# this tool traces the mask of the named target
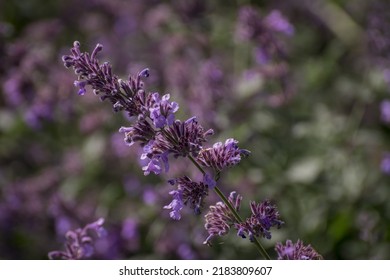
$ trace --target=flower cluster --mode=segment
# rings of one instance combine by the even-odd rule
[[[170,217],[173,219],[178,220],[181,218],[180,211],[182,210],[183,206],[189,204],[192,209],[194,209],[194,213],[198,215],[201,213],[201,209],[203,205],[204,199],[208,194],[209,186],[203,182],[193,182],[189,177],[185,176],[180,178],[174,179],[168,182],[173,185],[177,184],[179,189],[169,192],[173,197],[173,201],[168,205],[163,208],[166,209],[172,210],[170,213]]]
[[[280,215],[275,205],[271,204],[270,200],[266,200],[261,203],[251,202],[250,205],[252,215],[243,222],[239,222],[231,213],[227,206],[223,202],[219,202],[214,206],[210,206],[210,211],[205,215],[206,223],[205,227],[209,234],[209,236],[204,243],[210,244],[210,239],[214,236],[219,235],[219,236],[227,234],[231,227],[234,226],[237,230],[237,235],[245,239],[248,234],[250,242],[254,242],[255,237],[263,237],[270,239],[271,237],[270,228],[275,226],[279,229],[284,222],[280,220]],[[229,201],[235,208],[238,212],[242,198],[243,197],[232,192],[229,197]]]
[[[238,141],[231,138],[226,140],[224,144],[221,142],[215,143],[212,148],[205,149],[201,151],[198,157],[198,160],[202,166],[208,167],[212,167],[216,172],[222,171],[225,167],[229,167],[238,164],[241,160],[241,156],[247,156],[251,153],[247,150],[238,148]]]
[[[73,83],[79,88],[78,93],[82,95],[86,93],[86,85],[91,86],[95,94],[100,95],[101,100],[110,100],[113,105],[114,111],[126,111],[129,117],[135,117],[135,121],[130,127],[122,127],[118,130],[125,135],[124,142],[131,147],[137,141],[143,148],[143,152],[140,157],[143,163],[142,169],[145,175],[154,174],[159,175],[162,171],[169,172],[169,158],[171,154],[174,158],[183,157],[189,157],[203,166],[213,168],[215,172],[219,172],[225,167],[239,164],[242,155],[248,155],[249,151],[239,148],[235,139],[227,139],[225,144],[218,142],[211,148],[204,148],[204,144],[207,140],[206,138],[214,133],[212,129],[205,130],[198,122],[197,117],[192,117],[185,121],[175,120],[175,114],[179,108],[178,103],[169,101],[171,95],[167,94],[161,97],[159,93],[145,91],[142,79],[149,76],[149,69],[142,70],[136,77],[130,76],[127,81],[122,80],[112,73],[112,69],[109,63],[98,64],[97,54],[102,50],[102,45],[98,44],[91,54],[80,52],[80,42],[75,42],[70,55],[63,56],[64,65],[68,68],[72,67],[79,78]],[[204,182],[200,183],[190,183],[182,178],[177,179],[179,189],[170,193],[174,198],[171,204],[164,208],[172,210],[170,216],[174,219],[180,219],[179,211],[188,203],[195,209],[195,213],[200,212],[201,203],[208,192],[203,187],[213,188],[216,184],[212,175],[205,173]],[[199,194],[198,185],[202,190]]]
[[[245,239],[247,234],[253,243],[254,236],[259,237],[259,236],[271,239],[270,227],[275,226],[279,229],[284,222],[279,219],[280,215],[275,205],[271,204],[270,200],[266,200],[260,204],[256,204],[256,202],[251,202],[250,206],[252,214],[245,222],[235,225],[238,231],[237,235],[241,237]]]
[[[73,231],[67,231],[66,236],[65,251],[53,251],[48,254],[49,259],[63,259],[72,260],[83,259],[88,258],[92,256],[94,251],[94,243],[93,234],[98,237],[102,237],[105,233],[105,231],[103,227],[104,219],[100,217],[97,221],[87,225],[81,229],[80,228]]]
[[[319,260],[324,258],[310,245],[305,246],[301,240],[299,240],[294,244],[291,240],[287,240],[285,246],[281,243],[277,243],[275,247],[275,249],[278,255],[278,259],[281,260]]]
[[[222,171],[227,168],[239,164],[242,158],[251,154],[248,150],[239,148],[237,139],[229,138],[223,143],[218,141],[211,148],[203,147],[207,137],[213,134],[213,129],[206,130],[199,124],[196,117],[192,117],[185,121],[175,120],[175,114],[179,107],[178,103],[169,101],[171,95],[167,94],[161,97],[159,93],[145,91],[142,79],[149,76],[149,69],[142,70],[135,78],[131,76],[125,81],[112,74],[111,66],[107,63],[99,64],[96,56],[102,49],[102,45],[98,44],[91,55],[81,52],[79,43],[75,42],[70,55],[63,56],[63,60],[66,67],[73,67],[79,79],[73,83],[79,88],[77,92],[81,95],[86,94],[86,85],[91,86],[95,94],[100,95],[101,100],[109,100],[112,104],[115,112],[124,111],[135,121],[130,127],[122,127],[118,130],[125,134],[125,143],[131,147],[137,141],[143,149],[142,157],[144,176],[153,173],[157,175],[164,171],[169,172],[169,156],[188,158],[201,172],[204,178],[200,183],[186,176],[169,180],[170,185],[177,185],[177,189],[171,191],[172,201],[163,208],[170,210],[169,216],[175,220],[181,219],[181,211],[186,205],[193,209],[196,215],[200,214],[210,190],[214,189],[223,201],[209,207],[209,211],[205,216],[205,227],[209,235],[204,243],[210,245],[210,238],[227,234],[232,226],[238,231],[237,235],[244,238],[249,235],[249,240],[256,243],[258,248],[262,247],[256,237],[271,238],[270,228],[275,226],[279,228],[283,224],[276,206],[267,200],[261,203],[251,202],[250,206],[252,213],[246,220],[242,220],[238,213],[243,197],[232,191],[227,199],[216,185]],[[67,234],[66,252],[50,252],[50,258],[78,259],[90,256],[92,239],[86,231],[102,227],[103,219],[86,227]],[[291,33],[293,28],[284,20],[280,14],[275,12],[268,17],[262,24],[273,26],[275,31]],[[250,10],[244,10],[244,17],[257,28],[260,23]],[[265,258],[270,258],[263,248],[261,252]],[[261,36],[253,33],[251,36]]]

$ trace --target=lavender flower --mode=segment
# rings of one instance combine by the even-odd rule
[[[156,128],[161,128],[165,126],[166,125],[172,125],[175,119],[174,114],[179,108],[178,104],[175,102],[168,102],[170,95],[168,94],[164,95],[161,99],[158,93],[154,93],[152,97],[154,101],[154,104],[152,108],[150,108],[150,116]]]
[[[264,62],[267,62],[273,58],[284,58],[286,55],[284,47],[282,43],[275,35],[275,33],[281,33],[290,36],[294,34],[294,27],[290,24],[286,18],[284,18],[280,12],[276,10],[272,11],[268,16],[262,18],[255,9],[250,6],[240,8],[237,26],[237,35],[242,40],[253,41],[261,48],[261,52]]]
[[[173,211],[170,212],[170,217],[175,220],[179,220],[181,219],[181,215],[180,212],[184,206],[182,195],[182,191],[180,190],[176,190],[178,191],[172,191],[168,193],[173,196],[173,200],[172,201],[169,205],[165,206],[164,205],[164,209],[168,209]]]
[[[229,208],[222,202],[217,202],[214,206],[210,206],[209,211],[205,216],[205,229],[208,231],[209,235],[203,243],[211,246],[210,240],[215,236],[222,236],[227,234],[232,226],[233,226],[235,222],[235,218]],[[229,196],[228,201],[232,204],[236,211],[240,211],[239,210],[241,204],[242,196],[237,194],[235,192],[231,192]]]
[[[164,207],[164,209],[172,210],[170,213],[170,217],[173,219],[178,220],[181,218],[180,211],[182,210],[183,206],[189,204],[192,209],[194,209],[194,214],[199,215],[203,206],[204,199],[208,194],[208,186],[202,182],[197,183],[192,181],[189,177],[185,176],[176,179],[170,180],[169,183],[173,185],[178,184],[178,190],[170,192],[174,199],[170,204]]]
[[[180,106],[175,102],[170,102],[168,93],[162,97],[157,93],[147,93],[143,88],[141,77],[149,77],[149,70],[145,69],[138,74],[136,78],[130,76],[127,82],[112,74],[111,66],[107,63],[100,65],[95,55],[102,50],[102,45],[98,44],[91,55],[80,52],[80,44],[76,42],[71,50],[72,55],[63,56],[63,60],[66,67],[73,67],[79,78],[74,84],[79,87],[79,94],[85,94],[85,85],[90,85],[96,94],[100,94],[102,100],[109,99],[115,111],[126,110],[130,117],[136,116],[137,120],[135,124],[129,127],[121,127],[119,131],[125,134],[125,142],[130,146],[139,141],[143,148],[143,153],[140,158],[144,161],[143,171],[146,176],[151,173],[160,174],[164,168],[167,173],[169,169],[168,157],[171,153],[176,157],[190,155],[196,157],[201,149],[206,137],[214,133],[211,129],[206,131],[198,123],[195,116],[184,122],[175,119],[174,114]]]
[[[208,167],[212,167],[215,171],[219,172],[223,170],[224,168],[232,166],[238,164],[241,160],[241,156],[247,156],[251,153],[247,150],[241,149],[238,146],[238,141],[231,138],[226,140],[224,144],[221,142],[215,143],[212,148],[205,149],[200,152],[197,158],[198,162],[203,166]]]
[[[271,238],[270,228],[276,225],[279,229],[283,223],[280,219],[280,215],[275,205],[271,204],[271,201],[266,200],[258,205],[257,203],[252,201],[250,204],[252,214],[244,223],[235,224],[235,226],[238,231],[237,235],[241,237],[245,239],[247,234],[253,243],[254,236],[258,237],[260,236],[269,239]]]
[[[91,55],[80,52],[79,43],[75,42],[71,50],[72,55],[62,57],[66,67],[73,67],[79,78],[74,84],[79,87],[79,94],[84,94],[86,85],[90,85],[96,94],[102,95],[101,100],[109,99],[112,103],[115,111],[126,110],[130,117],[137,117],[137,121],[131,127],[121,127],[119,131],[125,134],[125,142],[130,146],[139,141],[144,150],[141,156],[143,163],[143,169],[145,176],[151,173],[160,174],[164,168],[167,173],[169,169],[169,156],[180,157],[189,157],[203,174],[203,182],[195,182],[186,176],[169,181],[173,185],[177,184],[177,189],[169,193],[173,198],[170,204],[163,208],[170,210],[170,218],[177,220],[181,219],[181,211],[185,205],[189,205],[196,214],[200,214],[209,189],[216,188],[216,180],[223,169],[237,164],[241,161],[241,157],[249,155],[250,151],[238,148],[238,141],[231,138],[225,141],[214,144],[212,148],[203,148],[207,136],[214,134],[212,129],[205,131],[194,116],[186,121],[175,120],[174,113],[180,108],[176,102],[170,102],[168,94],[160,97],[159,93],[148,93],[143,88],[143,83],[140,78],[149,76],[148,69],[141,71],[136,78],[130,76],[128,81],[121,80],[112,74],[111,67],[107,62],[100,66],[95,56],[103,48],[99,43]],[[233,191],[228,198],[229,206],[219,201],[215,206],[211,206],[206,218],[205,228],[209,232],[209,236],[204,243],[209,244],[209,240],[214,236],[226,234],[233,225],[239,230],[239,235],[249,234],[252,241],[256,241],[254,236],[265,236],[270,238],[269,227],[276,225],[280,226],[282,222],[278,220],[279,214],[275,208],[266,202],[260,205],[251,202],[252,217],[244,223],[238,224],[237,215],[242,198]],[[215,172],[214,176],[203,170],[201,166],[212,167]],[[74,250],[64,256],[74,258]],[[74,237],[69,243],[73,244]],[[224,196],[219,193],[226,202]]]
[[[294,33],[294,28],[286,18],[282,15],[280,11],[276,10],[272,10],[264,19],[264,23],[270,30],[274,30],[275,32],[279,32],[289,36],[292,36]]]
[[[136,77],[129,76],[127,81],[120,79],[115,75],[113,75],[111,65],[106,62],[101,65],[96,57],[103,47],[101,44],[97,44],[91,55],[88,53],[81,53],[80,48],[80,43],[75,41],[70,55],[65,55],[62,57],[65,67],[70,68],[72,66],[79,79],[74,82],[75,86],[79,87],[78,94],[84,94],[86,85],[90,85],[93,89],[95,94],[100,95],[102,101],[107,99],[111,101],[114,111],[126,110],[130,117],[135,116],[144,115],[145,117],[149,115],[149,111],[155,104],[156,94],[146,93],[143,89],[143,83],[141,79],[149,76],[149,70],[145,69],[138,73]]]
[[[185,157],[189,155],[196,156],[202,148],[202,144],[206,141],[206,137],[214,133],[212,129],[204,131],[203,127],[199,125],[195,117],[194,117],[184,122],[177,120],[162,133],[157,133],[154,140],[150,140],[148,144],[144,146],[144,152],[141,156],[141,159],[146,160],[145,165],[143,168],[145,176],[151,173],[160,174],[162,170],[162,166],[164,166],[166,173],[169,169],[168,158],[168,154],[173,154],[175,158],[180,156]]]
[[[298,241],[294,244],[291,240],[287,240],[285,245],[278,243],[276,244],[275,249],[278,255],[278,259],[281,260],[320,260],[324,258],[313,248],[309,245],[305,246],[302,241],[298,239]]]
[[[125,137],[124,139],[125,143],[129,146],[131,146],[136,142],[140,142],[140,146],[145,146],[150,140],[154,138],[155,134],[155,131],[151,125],[143,116],[139,116],[138,120],[133,126],[127,127],[121,127],[119,130],[120,133],[125,133]]]
[[[82,229],[77,229],[73,231],[67,231],[66,236],[65,251],[53,251],[48,254],[49,259],[66,259],[70,260],[83,259],[88,258],[92,256],[94,251],[94,241],[91,232],[97,235],[97,237],[102,237],[105,232],[103,228],[104,219],[100,218],[95,222],[87,225]]]

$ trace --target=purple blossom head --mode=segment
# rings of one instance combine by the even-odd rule
[[[202,126],[198,124],[196,118],[191,118],[184,122],[177,120],[170,126],[164,129],[164,133],[160,132],[156,133],[154,140],[150,140],[148,144],[144,146],[144,152],[141,157],[141,159],[146,160],[146,164],[143,169],[146,176],[152,172],[156,174],[160,174],[164,165],[165,168],[166,173],[169,168],[168,159],[168,155],[172,154],[176,158],[180,156],[185,157],[189,155],[196,156],[202,148],[202,144],[206,141],[206,136],[213,134],[212,129],[205,132]]]
[[[233,166],[237,164],[241,161],[241,156],[247,156],[251,153],[247,150],[241,149],[238,146],[238,141],[231,138],[226,140],[224,144],[221,142],[215,143],[212,148],[205,149],[201,150],[197,158],[198,162],[203,166],[207,167],[211,167],[215,170],[219,172],[227,167]]]
[[[105,219],[101,218],[93,223],[87,225],[82,229],[78,229],[66,232],[66,236],[65,251],[53,251],[49,253],[49,259],[65,259],[72,260],[89,258],[93,255],[94,249],[94,242],[93,235],[98,237],[102,237],[105,233],[103,226],[104,220]]]
[[[299,240],[294,244],[291,240],[287,240],[285,246],[281,243],[277,243],[275,247],[275,249],[278,255],[278,259],[281,260],[320,260],[324,258],[313,248],[309,245],[305,246],[301,240]]]
[[[215,236],[220,236],[225,235],[229,232],[230,228],[235,223],[235,218],[229,208],[222,202],[217,202],[214,206],[210,206],[209,211],[205,216],[205,229],[208,231],[209,235],[204,242],[204,244],[211,245],[210,240]],[[231,192],[229,196],[228,200],[232,205],[238,212],[241,204],[242,196],[237,194],[235,192]]]
[[[178,190],[170,192],[171,195],[173,195],[173,201],[169,205],[164,207],[166,209],[173,209],[173,205],[177,205],[177,200],[180,200],[181,205],[189,205],[193,209],[195,214],[198,215],[200,214],[203,207],[204,199],[208,195],[208,191],[209,187],[202,182],[196,182],[192,181],[189,177],[185,176],[169,181],[173,185],[178,184]],[[180,215],[175,214],[171,214],[171,218],[176,219],[177,216],[180,220]],[[178,194],[181,196],[178,199]]]
[[[256,202],[251,202],[250,205],[252,213],[250,217],[244,222],[235,224],[235,226],[238,231],[237,235],[245,239],[248,234],[250,240],[253,241],[254,237],[258,237],[260,236],[269,239],[271,238],[270,228],[275,226],[279,229],[283,223],[280,219],[280,215],[275,205],[271,204],[271,201],[266,200],[260,204],[256,204]]]
[[[141,79],[149,76],[149,69],[145,69],[138,73],[137,77],[129,76],[127,81],[120,79],[112,73],[112,66],[106,62],[100,65],[96,55],[104,48],[101,44],[97,44],[91,55],[87,52],[83,53],[80,50],[80,43],[75,41],[70,55],[65,55],[62,57],[65,67],[69,68],[73,68],[78,78],[74,83],[79,88],[78,93],[81,95],[85,94],[87,85],[91,86],[95,94],[100,96],[101,101],[108,99],[112,104],[114,111],[126,110],[130,116],[134,116],[145,115],[149,112],[149,108],[153,103],[151,94],[146,93],[143,89],[143,83]]]

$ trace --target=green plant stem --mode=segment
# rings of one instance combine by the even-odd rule
[[[236,210],[223,193],[217,186],[216,187],[215,185],[214,190],[224,203],[229,209],[238,223],[242,223],[244,221],[243,220],[240,216]],[[262,256],[267,260],[271,260],[270,256],[268,254],[264,248],[259,241],[257,237],[253,236],[253,242],[256,247]],[[195,159],[190,155],[188,155],[188,157],[192,163],[196,166],[199,171],[204,175],[206,174],[205,170],[201,167]],[[161,132],[172,141],[177,142],[175,138],[174,140],[165,130],[166,129],[162,129]]]
[[[240,216],[236,210],[223,193],[218,187],[219,186],[214,186],[214,190],[224,203],[229,209],[238,223],[242,223],[244,221],[243,220]],[[267,260],[271,260],[270,256],[268,254],[257,238],[258,237],[253,236],[253,242],[256,247],[263,257]],[[206,174],[206,173],[203,169],[196,161],[191,155],[188,156],[192,163],[199,169],[202,174]]]

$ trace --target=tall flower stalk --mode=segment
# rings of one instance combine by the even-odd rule
[[[231,228],[236,228],[238,236],[244,238],[248,237],[265,259],[271,259],[259,240],[260,237],[271,239],[270,227],[279,227],[283,224],[276,206],[267,200],[260,203],[254,201],[250,202],[251,216],[244,220],[239,213],[242,196],[233,191],[228,198],[217,185],[221,172],[237,164],[251,153],[247,150],[239,148],[238,141],[232,138],[228,139],[224,142],[218,142],[208,148],[204,146],[208,137],[214,133],[212,129],[205,130],[198,122],[196,116],[183,121],[175,119],[175,114],[180,106],[175,102],[171,101],[168,94],[161,96],[158,92],[145,92],[143,80],[149,76],[149,69],[142,70],[135,76],[129,76],[127,80],[122,80],[113,74],[111,65],[107,62],[100,65],[96,55],[102,50],[102,45],[98,44],[91,54],[80,52],[80,43],[76,41],[71,49],[71,54],[63,56],[64,65],[68,68],[73,68],[78,78],[74,83],[80,95],[86,94],[86,86],[90,86],[95,94],[100,96],[100,100],[109,100],[115,112],[124,111],[134,122],[130,127],[122,127],[118,130],[123,133],[125,143],[130,146],[137,142],[144,148],[141,157],[144,175],[152,173],[158,175],[164,171],[168,173],[170,158],[186,157],[196,166],[203,176],[202,181],[196,181],[186,176],[169,180],[173,186],[177,185],[177,189],[170,192],[172,196],[172,202],[163,208],[170,210],[169,216],[175,220],[181,219],[181,211],[186,205],[194,210],[194,214],[199,215],[204,207],[204,200],[211,189],[223,200],[210,208],[205,217],[206,221],[205,227],[209,234],[204,243],[210,245],[212,237],[226,235]]]

